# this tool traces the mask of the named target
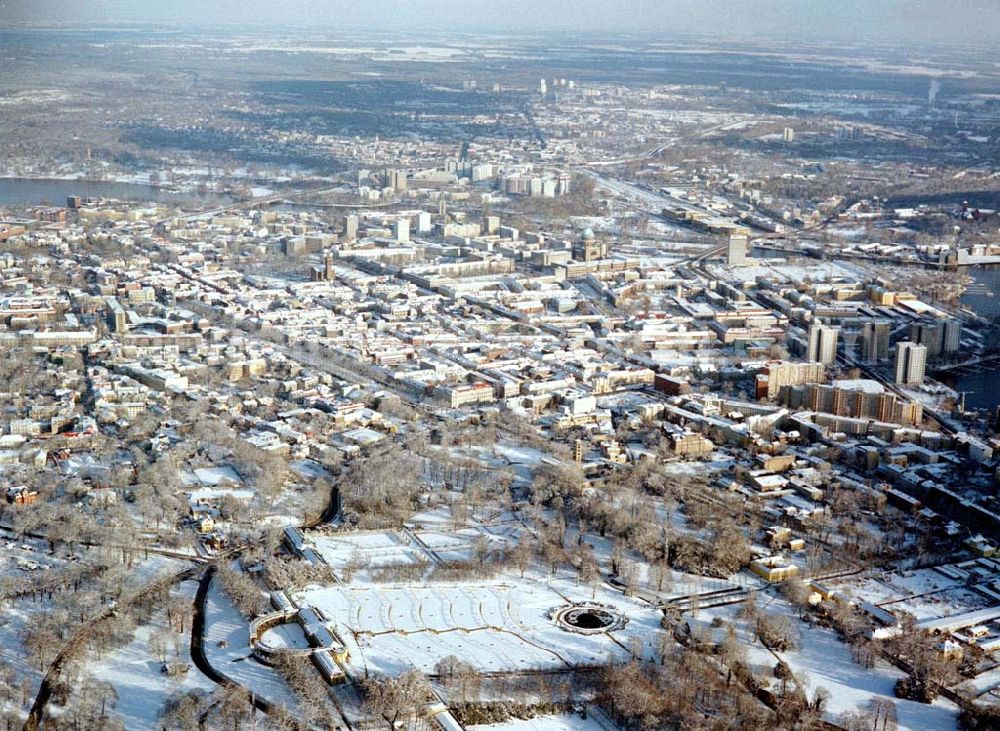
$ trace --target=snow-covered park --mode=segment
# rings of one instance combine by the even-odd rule
[[[351,667],[359,672],[365,669],[397,674],[412,667],[433,674],[438,661],[453,655],[485,672],[595,665],[629,656],[631,643],[640,642],[644,653],[651,653],[654,636],[659,628],[659,612],[642,601],[602,587],[595,588],[564,580],[547,581],[528,575],[523,580],[508,578],[478,582],[381,586],[377,592],[369,586],[345,586],[309,587],[292,595],[299,604],[317,608],[327,617],[349,649]],[[571,603],[592,601],[613,606],[629,620],[622,630],[583,636],[559,627],[550,615],[552,610]]]

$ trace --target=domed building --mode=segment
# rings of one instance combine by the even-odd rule
[[[580,238],[573,246],[573,259],[579,262],[588,262],[601,259],[606,258],[608,254],[608,246],[606,242],[598,240],[593,229],[588,227],[583,232]]]

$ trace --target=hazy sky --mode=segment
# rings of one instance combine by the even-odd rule
[[[894,40],[988,41],[1000,38],[1000,0],[356,0],[0,0],[0,26],[12,23],[54,24],[98,22],[215,25],[223,23],[326,26],[347,25],[396,30],[435,28],[459,31],[546,29],[702,32],[712,35],[756,35],[821,38],[867,37]]]

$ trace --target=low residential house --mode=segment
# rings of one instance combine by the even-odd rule
[[[799,568],[788,561],[785,557],[779,555],[775,555],[757,559],[751,562],[750,567],[751,571],[769,582],[780,582],[794,577],[799,574]]]
[[[15,505],[28,505],[35,504],[38,500],[38,492],[27,487],[23,486],[8,487],[5,492],[5,499],[7,503]]]

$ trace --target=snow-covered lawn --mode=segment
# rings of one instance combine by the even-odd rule
[[[452,526],[454,522],[452,511],[449,505],[438,504],[412,516],[405,525],[422,528],[448,528]]]
[[[190,633],[178,634],[167,626],[166,611],[158,611],[149,622],[137,628],[132,642],[104,657],[101,661],[87,664],[87,671],[97,679],[109,682],[115,687],[118,698],[115,712],[124,722],[124,727],[130,731],[156,731],[161,728],[158,718],[167,700],[174,692],[196,690],[212,693],[216,686],[195,667],[190,657]],[[151,653],[150,640],[157,636],[165,643],[169,662],[180,662],[189,665],[188,673],[172,679],[162,672],[162,663]],[[197,582],[190,581],[180,585],[179,594],[192,601],[197,588]]]
[[[217,487],[229,485],[239,485],[243,483],[243,480],[233,467],[228,465],[205,468],[197,468],[193,470],[195,476],[200,484],[206,487]]]
[[[23,644],[22,639],[24,631],[36,622],[43,620],[52,604],[48,600],[33,602],[29,598],[5,603],[0,611],[0,661],[14,670],[21,682],[30,686],[30,695],[25,706],[29,706],[40,684],[43,672],[40,668],[37,656],[30,656]]]
[[[994,600],[975,590],[966,586],[962,578],[967,572],[950,576],[936,569],[919,569],[905,572],[886,573],[860,581],[846,581],[836,586],[846,595],[865,600],[892,611],[904,611],[912,614],[919,620],[956,615],[994,605]]]
[[[187,561],[151,553],[132,564],[127,570],[125,585],[125,591],[134,591],[149,583],[164,577],[177,573],[191,565]]]
[[[475,527],[456,531],[446,530],[442,524],[441,529],[413,531],[381,531],[342,533],[334,536],[310,535],[307,539],[336,574],[343,572],[349,564],[359,562],[368,569],[436,562],[463,561],[472,558],[476,541],[485,538],[490,551],[502,550],[510,542],[513,526]],[[369,580],[369,574],[365,569],[352,576],[352,583],[356,584]],[[433,518],[437,513],[424,513]]]
[[[470,528],[454,532],[434,531],[423,531],[415,534],[419,539],[432,553],[434,557],[442,561],[466,561],[473,558],[476,542],[481,539],[486,538],[488,550],[495,551],[502,550],[508,546],[508,541],[496,534],[475,528]]]
[[[585,719],[577,715],[564,714],[560,715],[539,716],[526,720],[514,720],[493,724],[469,726],[468,731],[608,731],[606,727],[593,718]]]
[[[799,651],[780,653],[794,672],[807,674],[812,688],[825,687],[831,694],[827,712],[828,716],[836,716],[865,705],[876,695],[895,700],[900,729],[939,731],[955,728],[958,710],[954,704],[942,699],[928,705],[895,698],[893,688],[896,680],[905,674],[881,661],[874,669],[866,670],[852,661],[849,650],[831,630],[805,627],[801,630],[801,645]]]
[[[430,561],[429,556],[405,534],[393,531],[379,531],[375,532],[347,533],[327,537],[321,536],[310,537],[308,541],[315,546],[318,553],[334,572],[343,571],[346,565],[353,560],[359,560],[371,568],[396,565],[408,565]]]
[[[949,701],[939,698],[932,706],[896,698],[893,689],[896,680],[905,674],[882,660],[871,670],[854,663],[849,649],[832,630],[812,626],[796,619],[799,641],[797,649],[777,654],[790,666],[795,675],[807,677],[810,696],[821,686],[831,693],[824,716],[834,723],[844,714],[863,708],[875,697],[882,697],[893,701],[898,709],[899,729],[913,731],[943,731],[956,728],[958,708]],[[738,605],[700,611],[693,621],[708,630],[713,618],[721,618],[735,625],[739,639],[748,648],[748,661],[758,675],[770,676],[777,661],[774,655],[758,642],[752,642],[751,633],[745,622],[737,618]],[[795,611],[784,599],[777,598],[764,602],[759,600],[758,607],[767,611],[796,617]],[[721,639],[724,629],[711,628],[716,639]]]
[[[0,610],[0,661],[14,669],[19,679],[29,686],[32,697],[36,693],[44,671],[39,665],[38,657],[29,653],[23,645],[24,631],[40,622],[48,621],[54,603],[50,598],[26,598],[8,600]],[[44,541],[28,539],[20,543],[7,542],[0,557],[0,576],[31,578],[37,571],[57,571],[68,565],[66,560],[50,554]],[[123,590],[126,594],[159,577],[177,572],[187,564],[182,561],[150,553],[147,557],[138,559],[127,572],[124,581]],[[83,549],[80,554],[83,558],[102,549]]]
[[[209,662],[215,670],[270,702],[291,709],[295,708],[295,698],[282,676],[272,668],[262,664],[253,658],[249,644],[249,624],[221,589],[217,581],[213,581],[208,593],[205,616],[206,628],[204,642],[204,651]]]
[[[32,571],[41,571],[62,565],[63,561],[49,553],[47,545],[42,541],[28,539],[21,542],[16,542],[12,540],[4,540],[0,541],[2,548],[0,555],[0,576],[10,576],[20,578],[28,577]]]
[[[271,648],[308,648],[309,644],[300,625],[293,623],[288,623],[275,626],[264,633],[260,639],[261,643]]]

